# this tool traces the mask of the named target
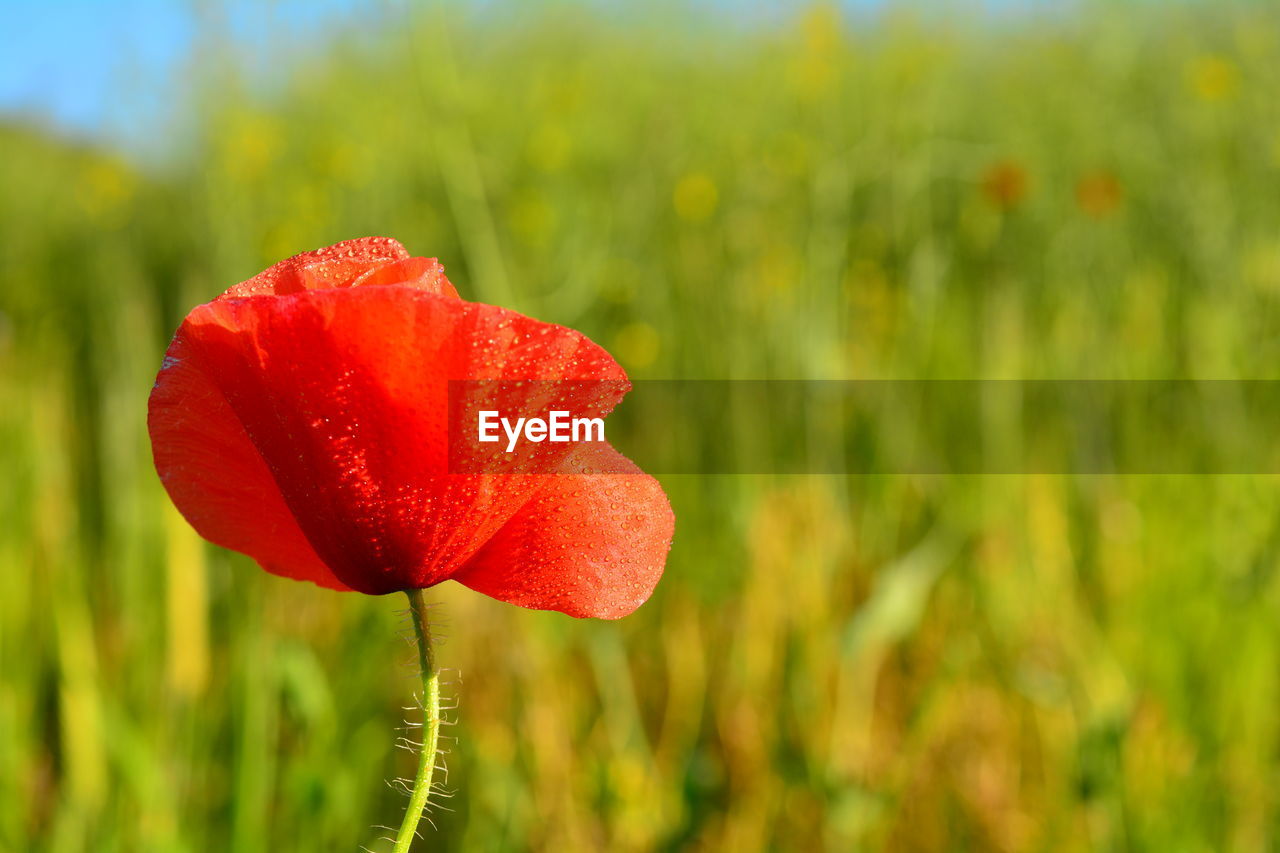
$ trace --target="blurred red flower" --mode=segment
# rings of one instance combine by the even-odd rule
[[[1006,160],[994,164],[987,169],[982,178],[981,183],[982,192],[994,206],[1004,209],[1012,209],[1022,202],[1029,190],[1029,179],[1026,170],[1016,162]]]
[[[645,602],[662,573],[675,522],[661,485],[604,443],[575,445],[564,469],[610,473],[540,474],[451,473],[447,460],[449,380],[565,380],[595,396],[582,404],[606,413],[628,389],[624,372],[605,351],[576,331],[534,320],[498,306],[462,301],[435,259],[415,258],[391,238],[365,238],[291,257],[189,313],[167,351],[149,402],[149,428],[157,471],[178,509],[205,539],[253,557],[266,571],[336,589],[376,594],[428,587],[450,578],[507,603],[583,616],[618,618]]]
[[[1118,179],[1111,172],[1099,171],[1081,177],[1076,186],[1076,201],[1081,210],[1093,218],[1103,218],[1117,209],[1123,200],[1123,189]]]

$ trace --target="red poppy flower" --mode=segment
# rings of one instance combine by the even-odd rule
[[[1016,162],[1007,160],[996,163],[988,168],[982,178],[981,184],[982,192],[991,203],[999,208],[1010,210],[1018,206],[1028,194],[1029,186],[1029,178],[1025,169]]]
[[[205,539],[253,557],[266,571],[332,588],[376,594],[427,587],[450,578],[507,603],[583,616],[618,618],[646,601],[661,574],[673,531],[673,516],[661,486],[606,444],[573,445],[556,469],[610,473],[456,473],[447,462],[449,380],[563,380],[581,408],[606,414],[628,388],[624,372],[605,351],[576,331],[529,318],[500,307],[461,300],[435,259],[415,258],[393,239],[366,237],[289,258],[192,311],[176,332],[149,400],[149,428],[157,470],[175,505]]]
[[[1076,186],[1076,201],[1081,210],[1095,219],[1102,219],[1116,210],[1123,200],[1123,189],[1118,179],[1107,171],[1098,171],[1081,177]]]

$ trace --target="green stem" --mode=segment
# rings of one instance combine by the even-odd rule
[[[408,590],[412,618],[418,645],[423,691],[423,704],[422,743],[417,772],[407,809],[396,838],[394,853],[408,853],[419,822],[429,797],[434,769],[440,725],[440,695],[439,674],[435,668],[427,610],[421,590]]]

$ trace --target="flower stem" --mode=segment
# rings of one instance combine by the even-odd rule
[[[423,686],[423,705],[422,741],[418,767],[408,806],[395,841],[394,853],[408,853],[430,793],[435,762],[440,724],[440,695],[439,674],[435,667],[426,605],[420,589],[407,590],[418,648]]]

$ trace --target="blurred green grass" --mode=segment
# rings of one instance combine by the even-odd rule
[[[151,165],[14,124],[0,130],[0,560],[0,850],[377,850],[375,824],[397,822],[402,801],[383,781],[410,772],[412,757],[391,748],[414,685],[398,600],[336,594],[266,576],[245,559],[202,544],[168,505],[149,462],[144,403],[168,337],[187,309],[284,256],[358,235],[386,234],[444,262],[462,294],[581,329],[612,350],[635,378],[1275,378],[1280,327],[1280,14],[1264,5],[1096,6],[1055,20],[972,23],[900,13],[857,28],[818,5],[767,31],[724,31],[712,19],[593,15],[571,5],[470,20],[426,14],[317,46],[268,89],[239,78],[212,46],[197,63],[192,127],[170,127],[178,159]],[[590,623],[507,607],[448,584],[432,592],[450,626],[440,659],[461,671],[448,783],[459,791],[421,849],[516,850],[1050,849],[1271,850],[1277,842],[1280,489],[1275,477],[722,477],[666,477],[678,520],[676,545],[654,601],[620,624]]]

